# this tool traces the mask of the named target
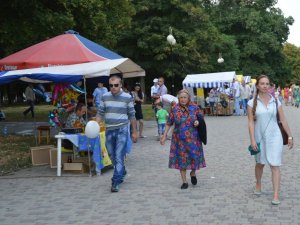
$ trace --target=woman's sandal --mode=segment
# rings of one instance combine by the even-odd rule
[[[280,203],[281,202],[277,199],[274,199],[271,201],[272,205],[279,205]]]
[[[187,189],[188,187],[188,183],[183,183],[181,187],[181,189]]]
[[[256,188],[254,185],[253,190],[253,194],[259,196],[262,194],[261,189],[260,191],[256,190]]]
[[[190,172],[191,179],[191,183],[194,185],[198,184],[197,183],[197,179],[195,174],[195,176],[192,176],[192,172]]]

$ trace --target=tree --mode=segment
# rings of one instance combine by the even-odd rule
[[[228,35],[221,35],[216,28],[211,22],[209,16],[205,11],[199,1],[193,0],[182,1],[176,0],[156,0],[152,1],[144,0],[133,1],[135,7],[136,13],[132,21],[132,29],[125,32],[123,37],[118,46],[121,51],[128,56],[133,59],[147,71],[149,86],[153,78],[159,76],[170,77],[175,73],[176,84],[174,88],[178,89],[182,86],[181,82],[186,74],[210,72],[220,70],[217,60],[219,52],[223,52],[223,58],[228,55],[228,64],[225,65],[233,70],[237,67],[238,55],[238,51],[235,47],[234,40]],[[166,38],[168,36],[170,27],[172,27],[172,32],[177,42],[173,47],[169,45]],[[226,51],[221,48],[225,47]]]
[[[131,17],[135,12],[130,0],[117,1],[101,0],[54,0],[50,1],[44,0],[12,0],[2,2],[1,6],[0,21],[1,30],[0,31],[0,56],[4,57],[10,54],[52,37],[63,33],[67,30],[72,29],[77,31],[82,35],[109,48],[113,48],[124,31],[130,27]]]
[[[288,43],[284,44],[283,53],[284,54],[287,60],[287,64],[291,70],[291,74],[292,76],[290,80],[295,83],[300,84],[300,48],[292,44]]]
[[[66,7],[65,1],[56,0],[50,1],[28,0],[12,0],[10,1],[3,1],[1,5],[0,22],[1,29],[0,32],[0,56],[4,57],[12,53],[44,40],[55,35],[63,33],[67,29],[74,26],[74,22],[72,20],[72,16],[69,12]]]
[[[214,18],[214,22],[222,33],[233,36],[240,51],[240,57],[239,70],[246,74],[252,75],[267,74],[275,80],[284,79],[286,78],[281,74],[289,73],[284,63],[284,58],[281,51],[282,49],[282,45],[287,39],[289,30],[288,26],[294,22],[292,17],[285,18],[280,9],[274,7],[277,1],[273,0],[242,0],[238,1],[232,0],[221,0],[216,2],[210,11],[211,13],[211,18]]]

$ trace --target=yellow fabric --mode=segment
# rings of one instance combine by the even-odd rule
[[[245,76],[241,75],[236,75],[236,77],[237,81],[241,82],[244,78],[243,77]]]
[[[106,138],[105,131],[104,131],[100,132],[101,150],[102,152],[103,163],[104,167],[111,165],[112,165],[112,163],[108,154],[108,152],[106,148]]]
[[[204,97],[204,89],[202,88],[197,88],[197,97]]]
[[[73,149],[67,149],[63,147],[61,147],[61,152],[64,153],[73,153]]]

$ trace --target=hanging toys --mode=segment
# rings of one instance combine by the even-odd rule
[[[55,84],[53,88],[52,101],[53,99],[53,105],[55,105],[61,100],[69,102],[72,100],[76,100],[79,95],[85,93],[84,89],[80,88],[81,83],[79,82],[76,84],[69,84],[65,83],[59,84]]]
[[[49,118],[49,123],[51,127],[61,127],[61,124],[58,117],[58,112],[55,108],[53,111],[50,111],[48,116]]]

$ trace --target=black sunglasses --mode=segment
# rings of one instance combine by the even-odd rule
[[[109,86],[110,88],[115,87],[119,87],[119,84],[109,84]]]

